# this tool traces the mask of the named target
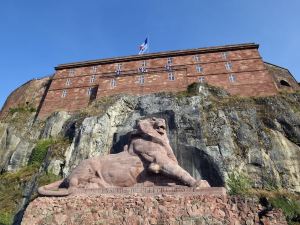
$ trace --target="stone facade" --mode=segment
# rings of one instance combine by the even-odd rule
[[[64,64],[57,66],[55,74],[48,92],[39,114],[39,118],[44,118],[54,111],[63,110],[72,112],[86,107],[89,103],[95,99],[116,94],[124,93],[137,95],[167,91],[181,91],[186,89],[189,84],[196,82],[206,82],[212,85],[222,87],[230,93],[235,95],[248,96],[262,96],[273,95],[279,92],[274,79],[267,69],[258,51],[258,45],[254,44],[241,44],[228,46],[156,53],[142,55],[90,61],[76,63]]]
[[[45,225],[49,224],[106,224],[147,225],[154,224],[177,225],[203,225],[207,224],[226,225],[239,225],[243,224],[252,225],[260,224],[269,225],[287,225],[287,224],[281,211],[272,209],[266,208],[259,204],[257,200],[213,195],[204,195],[200,194],[196,195],[182,194],[171,194],[143,195],[138,194],[130,195],[117,195],[113,194],[101,195],[83,195],[71,196],[63,198],[53,198],[40,197],[31,202],[26,211],[22,223],[24,225],[41,224]]]

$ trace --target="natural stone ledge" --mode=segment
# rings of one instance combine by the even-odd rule
[[[87,195],[74,195],[66,197],[40,197],[34,200],[28,207],[22,222],[23,225],[42,224],[46,225],[51,224],[117,224],[140,225],[153,224],[192,225],[196,224],[203,225],[208,224],[223,225],[236,225],[243,224],[252,225],[261,223],[262,224],[283,225],[287,224],[281,211],[267,211],[258,203],[256,199],[249,199],[229,197],[225,195],[204,195],[200,193],[196,194],[189,194],[187,192],[184,194],[163,194],[149,195],[145,196],[141,194],[125,195],[115,194]]]

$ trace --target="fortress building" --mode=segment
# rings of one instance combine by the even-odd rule
[[[248,44],[242,44],[174,51],[163,52],[95,60],[64,64],[59,65],[55,68],[56,72],[50,80],[48,85],[41,99],[39,110],[39,118],[44,118],[53,112],[61,110],[72,112],[84,108],[92,101],[101,97],[124,93],[138,95],[160,92],[173,92],[186,90],[187,86],[195,82],[206,83],[223,88],[231,94],[243,96],[265,96],[277,94],[279,90],[299,90],[299,85],[288,70],[278,66],[264,62],[261,57],[258,51],[258,45],[253,43]]]

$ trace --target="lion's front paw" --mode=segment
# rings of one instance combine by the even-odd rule
[[[151,172],[158,174],[160,171],[160,165],[159,165],[155,163],[151,163],[148,168]]]
[[[205,180],[198,180],[194,183],[193,187],[198,188],[210,187],[209,183]]]

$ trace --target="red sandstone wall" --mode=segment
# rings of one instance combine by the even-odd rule
[[[11,93],[7,99],[0,113],[0,118],[2,118],[6,116],[9,111],[10,108],[25,107],[23,106],[29,105],[37,110],[44,94],[50,79],[49,77],[44,77],[46,78],[38,79],[34,79],[29,81],[18,88]]]
[[[88,94],[88,87],[98,87],[97,98],[121,93],[136,94],[144,94],[165,91],[176,91],[185,90],[188,85],[194,82],[199,82],[199,78],[203,77],[205,82],[226,89],[230,94],[245,96],[260,96],[273,95],[277,93],[277,89],[273,78],[266,68],[257,50],[258,49],[247,49],[231,51],[226,52],[226,57],[223,52],[211,52],[198,54],[198,59],[193,55],[178,56],[172,57],[172,63],[170,64],[175,80],[168,80],[169,72],[166,68],[168,61],[168,57],[161,57],[146,60],[146,66],[147,72],[142,73],[137,70],[142,66],[144,60],[121,62],[121,75],[116,75],[116,68],[119,63],[111,63],[94,66],[86,66],[68,69],[61,69],[57,70],[39,116],[40,118],[44,118],[53,112],[59,110],[74,111],[80,109],[88,105],[90,101],[90,97]],[[139,84],[139,76],[144,75],[144,84]],[[231,63],[232,68],[226,70],[225,63]],[[202,67],[201,73],[195,69],[197,65]],[[116,81],[116,86],[112,88],[111,83],[113,79]],[[91,83],[91,78],[94,74],[95,80]],[[66,91],[66,96],[62,97],[63,91]],[[230,76],[234,77],[234,81],[230,80]]]

